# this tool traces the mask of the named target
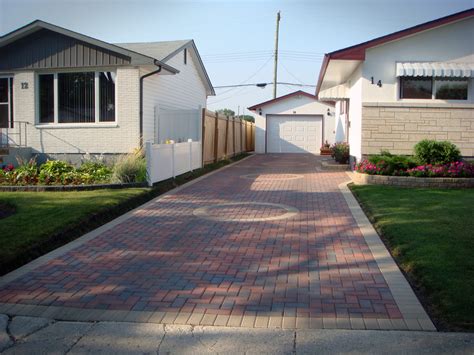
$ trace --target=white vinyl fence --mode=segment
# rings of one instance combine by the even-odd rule
[[[165,180],[202,167],[202,146],[201,142],[195,142],[190,140],[190,141],[182,143],[160,144],[154,144],[151,142],[146,142],[146,158],[147,164],[148,182],[150,186],[157,182]]]

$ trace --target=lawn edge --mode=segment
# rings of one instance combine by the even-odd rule
[[[392,246],[384,234],[384,233],[373,213],[369,207],[365,206],[358,196],[353,192],[352,187],[357,185],[349,182],[348,187],[362,210],[374,228],[400,270],[405,277],[426,311],[433,322],[439,331],[448,332],[457,332],[470,333],[474,332],[471,328],[465,328],[461,326],[453,324],[444,318],[442,312],[438,311],[432,301],[430,296],[418,278],[412,273],[407,272],[403,269],[399,260],[392,252]],[[388,186],[391,187],[398,187],[396,186]],[[381,185],[376,185],[380,187]]]
[[[366,243],[374,258],[381,273],[385,280],[409,330],[415,330],[436,331],[437,329],[422,305],[414,291],[386,246],[363,210],[349,187],[351,181],[347,181],[339,184],[339,189]]]
[[[250,154],[241,158],[236,155],[237,160],[212,170],[183,183],[179,183],[179,177],[175,180],[162,182],[164,183],[171,183],[174,187],[169,188],[166,184],[160,188],[151,188],[142,194],[135,196],[120,203],[115,206],[101,210],[84,220],[80,220],[73,224],[63,231],[52,234],[43,241],[27,249],[17,257],[2,265],[0,271],[3,269],[5,273],[0,279],[0,288],[4,285],[54,258],[59,256],[83,244],[109,229],[131,217],[134,213],[152,203],[161,199],[170,194],[175,193],[204,179],[210,176],[235,165],[254,156],[254,154]],[[53,248],[48,250],[43,253],[42,250],[46,249],[48,243],[54,243]],[[75,236],[73,230],[80,227],[79,233]],[[126,208],[132,204],[132,208]]]

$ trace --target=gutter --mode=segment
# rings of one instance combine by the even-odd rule
[[[139,122],[139,127],[140,147],[144,146],[143,145],[143,87],[144,79],[153,75],[160,73],[162,69],[162,65],[160,64],[156,64],[159,62],[155,60],[154,63],[158,68],[157,70],[151,72],[144,75],[140,77],[140,101]]]

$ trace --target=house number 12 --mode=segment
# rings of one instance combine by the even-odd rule
[[[21,89],[28,89],[28,82],[21,82]]]

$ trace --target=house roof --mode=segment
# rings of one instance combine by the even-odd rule
[[[277,98],[262,102],[258,104],[256,104],[250,107],[249,106],[247,110],[254,111],[259,108],[265,106],[296,96],[305,96],[314,100],[317,100],[316,96],[313,95],[308,93],[301,90],[300,90],[281,96]]]
[[[323,62],[321,66],[315,93],[317,97],[320,91],[330,60],[342,60],[361,61],[365,60],[366,50],[370,48],[394,41],[425,31],[429,30],[458,21],[474,16],[474,8],[470,8],[470,9],[437,19],[421,24],[383,36],[355,45],[335,51],[325,54]]]
[[[104,48],[108,50],[131,58],[131,63],[135,65],[159,65],[165,70],[173,74],[180,72],[178,70],[166,64],[158,58],[151,56],[147,54],[124,48],[117,45],[102,41],[73,31],[40,20],[36,20],[32,22],[0,37],[0,48],[9,44],[19,39],[27,36],[43,29],[49,30],[75,39],[99,47]]]
[[[203,63],[196,46],[193,40],[178,40],[176,41],[146,42],[128,43],[118,43],[115,45],[128,49],[156,58],[162,62],[166,62],[184,49],[187,48],[192,50],[196,59],[197,59],[198,64],[197,68],[201,77],[208,87],[208,95],[215,95],[214,89]]]

